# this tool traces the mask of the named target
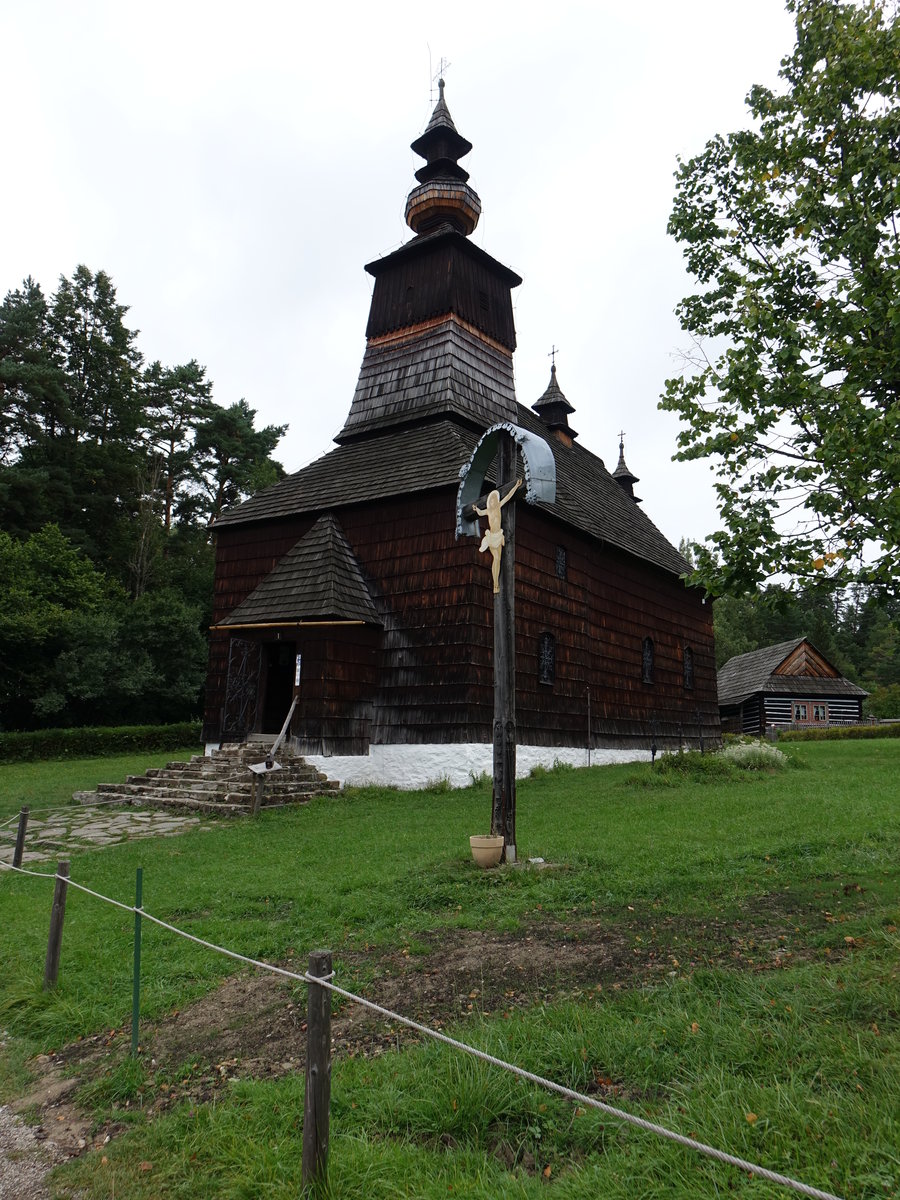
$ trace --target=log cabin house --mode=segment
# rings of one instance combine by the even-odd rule
[[[547,390],[530,408],[516,402],[513,379],[514,330],[512,291],[522,280],[470,240],[482,207],[458,161],[472,149],[453,122],[441,91],[429,125],[411,147],[426,160],[407,199],[406,218],[414,236],[397,250],[365,266],[374,281],[363,362],[349,412],[332,452],[222,515],[215,524],[216,580],[204,738],[211,745],[279,731],[293,697],[299,700],[289,729],[294,746],[334,778],[414,786],[445,775],[456,785],[492,768],[492,593],[490,556],[478,553],[478,542],[455,536],[458,477],[486,429],[508,421],[548,441],[556,463],[556,503],[516,504],[516,696],[520,772],[557,758],[583,764],[589,742],[596,762],[649,756],[649,749],[719,741],[711,606],[681,579],[688,566],[641,509],[621,443],[615,471],[578,442],[553,364]]]
[[[767,728],[799,728],[860,723],[862,716],[862,703],[868,693],[847,679],[805,638],[796,639],[730,658],[718,673],[719,704],[723,731],[758,736],[764,734]]]

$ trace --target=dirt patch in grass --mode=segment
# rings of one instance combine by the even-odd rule
[[[654,913],[628,912],[618,923],[580,916],[568,921],[537,919],[515,931],[443,930],[418,935],[414,942],[398,947],[343,948],[335,952],[335,982],[383,1006],[435,1028],[483,1015],[506,1014],[542,1001],[577,999],[656,982],[709,965],[760,971],[784,968],[822,953],[822,934],[832,942],[831,961],[842,952],[845,943],[820,897],[803,901],[783,893],[748,906],[737,919],[713,919],[701,922]],[[305,1070],[306,987],[272,974],[242,971],[196,1002],[142,1029],[142,1079],[106,1109],[109,1115],[102,1121],[85,1117],[77,1105],[74,1082],[101,1085],[127,1059],[131,1029],[111,1030],[38,1059],[36,1085],[16,1107],[28,1113],[64,1157],[105,1144],[137,1110],[150,1117],[186,1100],[195,1106],[210,1101],[233,1078],[265,1079]],[[419,1037],[400,1024],[353,1003],[339,1001],[331,1023],[335,1056],[376,1056]],[[302,973],[306,964],[295,960],[283,965]]]
[[[417,940],[417,953],[404,946],[398,949],[343,950],[335,954],[335,982],[407,1017],[439,1027],[474,1014],[489,1014],[606,986],[623,986],[634,969],[628,957],[628,934],[584,924],[580,929],[548,921],[518,933],[460,930],[421,935]],[[172,1085],[169,1094],[191,1090],[198,1074],[207,1088],[232,1077],[268,1078],[304,1067],[306,1016],[305,986],[262,972],[232,976],[214,992],[160,1022],[144,1036],[154,1072],[183,1076],[182,1085]],[[331,1027],[336,1055],[377,1055],[416,1035],[384,1016],[338,997]],[[302,973],[305,964],[296,963],[290,968]],[[353,981],[366,978],[365,986]]]

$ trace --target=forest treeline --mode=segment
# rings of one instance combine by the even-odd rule
[[[100,723],[177,721],[197,715],[206,666],[206,638],[211,612],[213,561],[208,525],[224,509],[285,475],[272,456],[286,426],[255,427],[255,412],[243,399],[224,407],[213,400],[213,384],[196,360],[172,366],[144,359],[109,275],[80,266],[48,297],[31,277],[6,295],[0,310],[0,730]]]

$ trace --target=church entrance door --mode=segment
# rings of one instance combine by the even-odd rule
[[[266,734],[276,734],[280,732],[293,697],[296,662],[296,645],[292,642],[276,642],[264,644],[264,678],[261,711],[259,725],[260,732]]]

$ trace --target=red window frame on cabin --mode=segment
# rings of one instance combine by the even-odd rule
[[[793,723],[827,724],[829,720],[828,704],[823,702],[793,701],[792,705]]]

